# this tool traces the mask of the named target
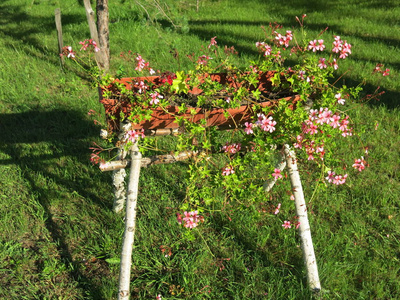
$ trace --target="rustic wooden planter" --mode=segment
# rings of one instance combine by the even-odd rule
[[[183,117],[197,124],[201,120],[206,119],[206,126],[216,126],[220,129],[227,129],[236,127],[250,121],[254,115],[253,104],[247,104],[234,109],[227,109],[217,108],[211,109],[195,108],[195,114],[188,109],[185,113],[179,112],[178,106],[168,106],[164,109],[159,107],[153,109],[150,120],[146,120],[136,124],[132,124],[132,129],[144,129],[145,131],[163,129],[175,129],[179,128],[179,124],[175,122],[175,116]],[[107,118],[109,129],[115,131],[119,130],[119,122],[121,118],[121,113],[128,116],[132,110],[132,104],[121,100],[104,98],[99,101],[104,105]],[[124,84],[127,89],[133,89],[133,82],[145,81],[157,84],[161,83],[159,76],[150,76],[146,77],[136,77],[116,79],[116,82]],[[276,72],[261,73],[259,78],[260,82],[258,88],[263,93],[273,90],[272,89],[271,78]],[[238,87],[240,85],[231,77],[229,77],[225,74],[211,74],[211,79],[230,86]],[[272,106],[282,99],[293,102],[293,107],[300,98],[297,94],[289,97],[262,102],[258,104],[262,107]],[[201,95],[202,90],[194,89],[188,92],[193,95]],[[230,117],[226,118],[224,114],[226,110]]]

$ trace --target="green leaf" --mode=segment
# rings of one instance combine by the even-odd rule
[[[178,71],[180,72],[176,72],[176,74],[177,78],[173,80],[172,86],[171,87],[177,94],[182,93],[188,93],[188,88],[185,82],[186,78],[186,77],[183,71]]]
[[[271,78],[272,85],[275,86],[279,86],[281,82],[280,75],[280,73],[275,73],[273,77],[274,78]]]
[[[109,264],[120,264],[120,258],[114,257],[115,258],[110,258],[104,260]]]

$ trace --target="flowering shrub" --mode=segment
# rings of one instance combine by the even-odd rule
[[[186,212],[177,215],[178,222],[187,228],[194,228],[204,220],[195,209],[202,211],[221,199],[246,203],[265,200],[265,192],[262,186],[265,181],[285,179],[283,171],[275,167],[274,153],[281,151],[283,144],[289,144],[294,148],[299,160],[319,166],[324,175],[319,178],[325,184],[343,185],[351,175],[340,171],[343,162],[332,152],[339,138],[348,139],[356,134],[350,118],[346,113],[348,107],[358,99],[361,87],[336,86],[332,84],[335,71],[340,69],[340,62],[352,54],[352,44],[338,36],[333,36],[331,42],[318,37],[307,41],[303,28],[305,14],[301,20],[297,18],[301,26],[300,37],[290,30],[283,31],[280,25],[270,25],[264,41],[255,41],[254,46],[260,53],[258,59],[240,64],[233,47],[223,49],[218,46],[217,37],[213,37],[208,45],[196,56],[190,56],[194,67],[188,71],[156,72],[142,56],[137,54],[134,60],[135,69],[143,78],[132,79],[130,88],[109,76],[102,79],[103,97],[118,100],[118,105],[131,104],[129,110],[120,116],[123,120],[137,124],[150,119],[153,110],[158,109],[173,115],[183,131],[177,138],[175,151],[191,151],[202,155],[194,155],[189,170],[186,201],[180,208]],[[243,123],[233,120],[229,135],[222,135],[215,126],[210,126],[205,119],[194,122],[194,118],[182,116],[185,112],[193,117],[198,113],[193,107],[200,107],[205,116],[215,108],[223,109],[226,120],[232,119],[229,110],[245,106],[253,115]],[[137,141],[144,153],[150,149],[157,149],[157,139],[144,138],[146,132],[142,129],[128,131],[122,140],[128,147]],[[361,172],[369,164],[362,158],[354,160],[353,168]],[[82,51],[91,47],[95,52],[97,47],[93,41],[87,40],[82,43]],[[390,72],[379,63],[373,72],[387,76]],[[66,47],[64,55],[73,59],[77,57],[71,47]],[[299,226],[296,222],[284,221],[282,226],[286,229]],[[168,105],[179,106],[178,113],[169,113]],[[99,153],[95,152],[92,156],[94,163],[99,161]],[[214,80],[211,74],[218,73],[223,80]],[[158,74],[156,81],[144,76]],[[281,207],[280,203],[273,213],[278,214]],[[112,131],[106,136],[112,141]],[[213,159],[211,154],[216,154],[217,158]],[[365,151],[360,149],[360,155]]]

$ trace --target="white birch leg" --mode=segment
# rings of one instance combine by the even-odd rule
[[[117,213],[122,212],[126,198],[125,179],[126,173],[124,168],[118,170],[114,170],[112,174],[112,178],[114,187],[114,197],[113,210]],[[118,138],[122,142],[125,138],[126,132],[130,129],[131,125],[130,123],[121,123],[121,132]],[[123,142],[118,151],[117,160],[124,160],[127,154],[124,148],[124,144]]]
[[[142,157],[137,145],[138,144],[134,144],[131,154],[132,159],[130,175],[127,194],[126,208],[125,227],[121,256],[118,300],[125,300],[129,299],[130,291],[130,279],[132,259],[132,252],[134,239],[136,220],[136,207],[138,195],[138,189],[141,161]]]
[[[310,227],[307,215],[307,208],[305,202],[303,191],[297,166],[295,152],[291,150],[289,145],[285,145],[284,149],[292,187],[295,199],[296,211],[300,223],[299,230],[305,265],[307,270],[307,278],[310,289],[315,292],[319,292],[321,288],[319,278],[317,265],[312,240]]]
[[[117,213],[121,212],[122,211],[124,207],[124,203],[126,199],[125,179],[126,173],[124,168],[118,170],[114,170],[112,173],[112,177],[114,189],[114,197],[113,210]],[[125,158],[126,154],[124,150],[119,148],[118,153],[117,160],[122,160]]]

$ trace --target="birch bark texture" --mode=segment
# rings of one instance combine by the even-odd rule
[[[86,12],[87,19],[89,27],[91,37],[96,43],[100,47],[100,51],[95,52],[95,57],[98,68],[104,73],[108,72],[109,64],[109,56],[107,57],[106,53],[110,49],[106,49],[100,45],[99,39],[98,26],[96,26],[95,15],[93,10],[91,6],[90,0],[83,0]],[[106,24],[107,29],[106,33],[108,34],[108,7],[107,9],[107,17],[102,16],[102,19],[98,20],[98,22],[102,22],[107,21],[107,26]],[[105,32],[104,29],[102,31],[103,34]],[[101,40],[104,41],[103,37]],[[100,28],[103,28],[101,25]],[[108,41],[108,35],[107,38]]]
[[[298,221],[300,222],[299,229],[299,233],[301,241],[301,245],[303,253],[303,257],[307,272],[307,279],[310,289],[315,292],[319,292],[321,289],[316,259],[313,246],[310,227],[307,214],[307,209],[300,177],[298,170],[295,152],[286,144],[284,148],[285,157],[292,187],[293,193],[295,199],[296,213],[298,217]]]
[[[130,280],[134,239],[136,222],[136,210],[138,194],[138,189],[142,156],[139,150],[137,143],[132,146],[131,155],[132,160],[127,194],[125,224],[125,228],[121,253],[120,271],[119,278],[119,285],[118,300],[128,300],[130,295]]]

